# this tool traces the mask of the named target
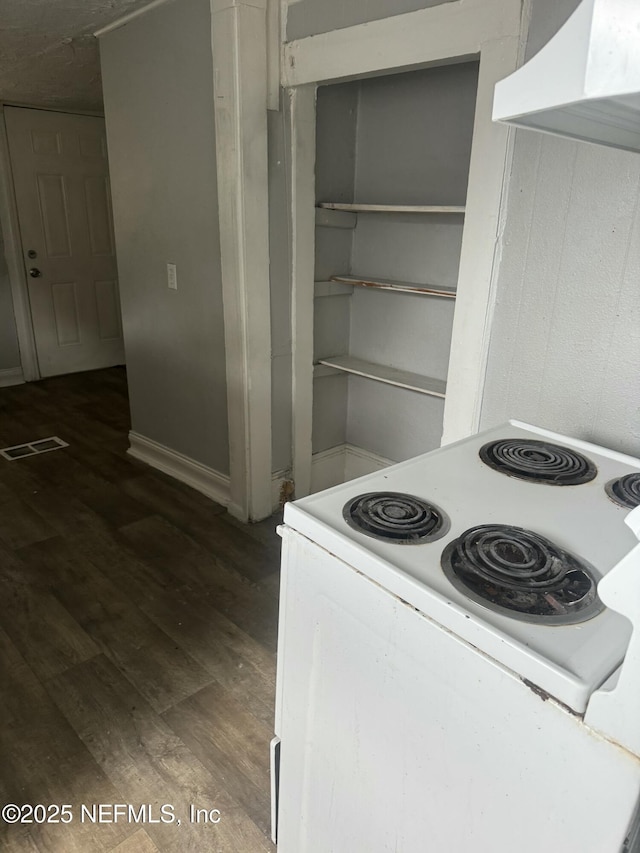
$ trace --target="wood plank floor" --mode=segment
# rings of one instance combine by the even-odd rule
[[[0,803],[71,805],[72,822],[13,824],[0,820],[0,850],[4,853],[211,853],[258,853],[275,850],[269,839],[269,741],[273,733],[279,549],[275,517],[258,525],[242,526],[212,501],[127,456],[128,411],[125,369],[115,368],[0,389],[0,448],[56,435],[69,443],[68,448],[14,461],[0,460]],[[220,811],[219,823],[190,821],[190,808]],[[112,804],[131,804],[144,823],[114,815]],[[94,805],[103,804],[102,822],[92,822]]]

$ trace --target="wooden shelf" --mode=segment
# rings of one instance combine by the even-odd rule
[[[422,296],[429,296],[456,299],[456,289],[447,287],[432,285],[419,285],[411,283],[384,279],[382,278],[363,278],[355,276],[347,275],[345,276],[332,276],[330,281],[347,285],[397,292],[406,293]]]
[[[465,207],[452,205],[393,205],[346,203],[319,202],[317,206],[320,209],[356,213],[360,212],[369,213],[393,213],[416,214],[455,214],[459,215],[465,213]]]
[[[374,363],[350,356],[338,356],[334,357],[319,359],[317,363],[325,368],[332,368],[336,371],[348,373],[427,395],[444,398],[446,391],[446,382],[419,374]],[[319,370],[313,375],[317,377],[330,375],[325,370]]]

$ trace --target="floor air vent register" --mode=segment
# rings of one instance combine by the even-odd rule
[[[44,439],[40,439],[35,441],[0,449],[0,456],[9,461],[13,461],[19,459],[63,448],[69,446],[68,444],[55,435]]]

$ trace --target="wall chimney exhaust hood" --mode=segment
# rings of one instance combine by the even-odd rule
[[[552,39],[522,67],[496,85],[492,120],[633,151],[640,151],[640,0],[584,0]]]

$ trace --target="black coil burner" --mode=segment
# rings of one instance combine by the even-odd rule
[[[469,529],[445,548],[441,558],[441,564],[445,574],[455,587],[477,602],[500,613],[527,621],[552,625],[577,623],[592,618],[604,608],[597,595],[595,576],[584,563],[542,536],[531,531],[506,525],[481,525]]]
[[[528,439],[504,439],[485,444],[478,453],[483,462],[496,470],[509,476],[533,482],[551,485],[578,485],[588,482],[596,477],[598,468],[583,455],[569,448],[543,441]]]
[[[605,487],[607,495],[617,504],[626,508],[632,509],[640,505],[640,472],[634,472],[608,482]]]
[[[449,525],[447,516],[438,508],[413,495],[394,492],[376,492],[360,495],[348,502],[343,509],[343,517],[348,524],[369,536],[404,544],[417,544],[432,541],[439,538],[447,532]]]

